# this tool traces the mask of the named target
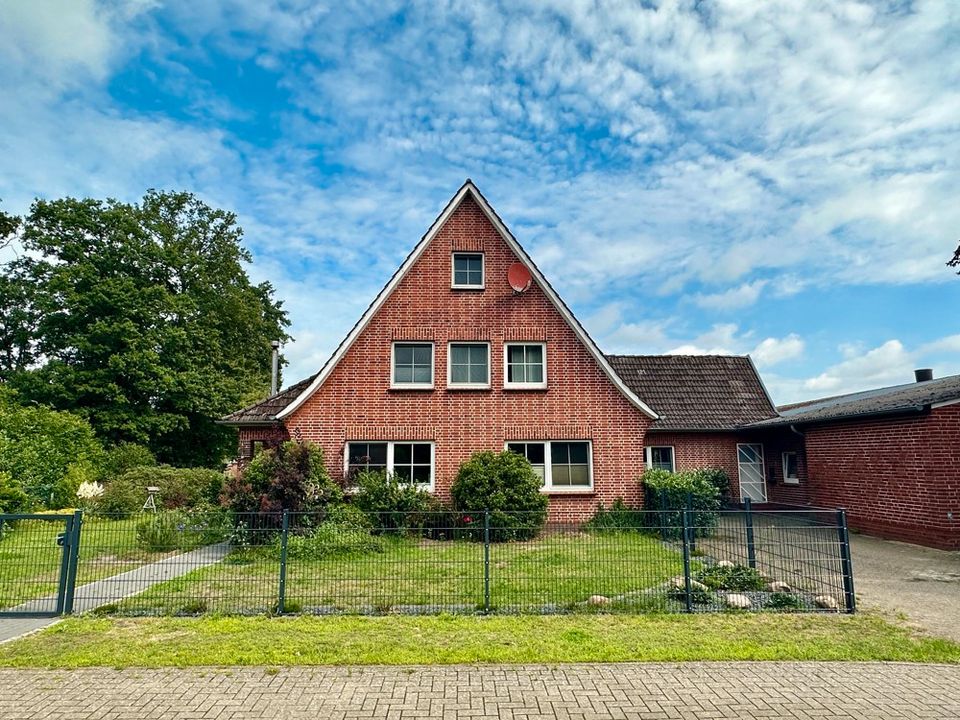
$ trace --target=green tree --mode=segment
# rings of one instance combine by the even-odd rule
[[[37,200],[23,221],[20,240],[26,252],[4,268],[4,285],[0,285],[0,308],[19,304],[26,316],[13,323],[17,336],[7,344],[16,349],[0,354],[1,372],[25,399],[84,416],[107,445],[129,442],[147,446],[160,461],[178,465],[216,465],[233,450],[235,432],[217,425],[216,418],[268,393],[270,377],[270,340],[287,338],[288,318],[269,283],[253,284],[244,269],[252,257],[241,245],[242,231],[232,213],[210,207],[191,194],[151,191],[137,204],[89,199]]]
[[[76,491],[82,481],[98,479],[104,451],[86,420],[69,413],[54,411],[43,407],[17,405],[15,395],[0,387],[0,474],[5,474],[30,497],[30,505],[54,508],[73,506],[76,502]]]
[[[12,372],[20,371],[28,367],[33,361],[32,349],[34,336],[39,319],[39,315],[32,301],[32,285],[18,281],[3,274],[0,278],[0,381],[6,380]],[[0,211],[0,250],[15,242],[20,224],[20,219]]]

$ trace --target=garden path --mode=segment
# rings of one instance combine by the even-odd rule
[[[87,612],[141,593],[153,586],[220,562],[230,551],[229,543],[224,542],[203,547],[156,561],[125,572],[82,585],[75,589],[73,609],[75,613]],[[0,644],[49,626],[58,621],[58,617],[0,617]],[[8,612],[32,613],[47,612],[56,605],[56,594],[42,598],[38,598],[8,609]]]

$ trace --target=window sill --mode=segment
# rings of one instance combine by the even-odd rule
[[[546,382],[541,384],[506,384],[502,387],[504,391],[544,391],[548,389]]]
[[[796,486],[800,485],[800,480],[798,479],[784,479],[783,484],[786,485]]]
[[[592,488],[572,488],[568,489],[552,488],[541,488],[540,493],[547,495],[595,495],[595,490]]]
[[[448,384],[446,389],[450,391],[489,391],[492,387],[488,384],[484,385],[476,384],[477,385],[469,384]]]
[[[481,291],[485,290],[485,285],[451,285],[451,290]]]
[[[432,384],[428,385],[422,384],[401,384],[399,385],[391,384],[388,390],[395,391],[416,391],[420,392],[427,391],[432,391],[436,387]]]

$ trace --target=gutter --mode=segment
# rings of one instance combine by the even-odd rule
[[[806,420],[783,417],[777,422],[762,421],[758,423],[740,427],[739,429],[761,430],[767,428],[780,428],[787,424],[793,432],[796,425],[807,425],[826,424],[842,422],[854,422],[863,419],[904,415],[922,414],[930,409],[928,405],[913,405],[894,409],[874,411],[849,415],[841,415],[810,419]]]

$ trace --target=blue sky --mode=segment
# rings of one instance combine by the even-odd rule
[[[272,281],[291,314],[296,342],[286,347],[290,382],[317,370],[466,176],[474,180],[606,352],[682,352],[751,353],[778,403],[909,381],[914,367],[932,366],[938,376],[960,372],[960,279],[945,266],[960,238],[960,2],[723,1],[353,2],[206,0],[95,2],[91,0],[10,0],[0,10],[0,158],[0,196],[7,211],[24,212],[33,197],[88,196],[136,200],[147,188],[185,189],[238,214],[254,257],[251,276]]]

